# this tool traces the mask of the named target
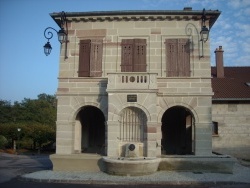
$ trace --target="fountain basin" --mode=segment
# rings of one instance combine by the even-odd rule
[[[159,164],[161,160],[158,158],[143,157],[141,158],[129,158],[121,157],[117,158],[113,157],[103,157],[103,161],[105,166],[105,172],[112,175],[129,176],[137,176],[150,174],[155,173],[158,169]]]

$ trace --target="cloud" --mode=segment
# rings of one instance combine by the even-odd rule
[[[236,23],[234,25],[236,29],[236,35],[239,37],[250,37],[250,31],[249,33],[250,29],[250,24]]]
[[[203,1],[199,0],[190,0],[185,2],[190,5],[188,6],[197,5],[198,5],[202,7],[212,8],[216,8],[217,9],[219,1],[217,0],[201,0]]]
[[[248,0],[229,0],[228,2],[228,6],[229,6],[234,9],[242,8],[243,7],[250,6],[250,1]]]
[[[167,7],[167,9],[171,9],[171,7],[169,7],[170,4],[172,7],[177,5],[178,6],[183,5],[183,3],[178,1],[175,2],[171,0],[156,0],[158,1],[154,0],[143,0],[143,5],[141,5],[145,8],[151,8],[158,9],[163,8],[163,9]]]
[[[250,55],[245,55],[243,56],[239,56],[239,58],[235,59],[234,63],[233,61],[234,65],[235,66],[249,66],[250,59]]]
[[[250,54],[250,39],[246,39],[248,40],[243,40],[245,41],[241,43],[242,50],[247,53]]]

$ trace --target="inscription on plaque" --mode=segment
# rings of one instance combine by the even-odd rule
[[[127,95],[127,102],[137,102],[137,95]]]

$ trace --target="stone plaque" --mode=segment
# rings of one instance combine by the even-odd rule
[[[137,102],[137,95],[127,95],[127,102]]]

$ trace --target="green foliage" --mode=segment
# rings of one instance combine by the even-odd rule
[[[12,145],[14,140],[18,140],[23,143],[27,143],[33,142],[32,144],[35,149],[37,145],[40,147],[47,144],[55,142],[55,132],[56,110],[56,98],[54,95],[40,94],[37,99],[30,99],[24,98],[23,102],[15,102],[12,106],[10,101],[0,100],[0,132],[8,141],[10,146]],[[19,127],[22,131],[17,131]]]
[[[0,149],[4,149],[8,142],[6,138],[2,135],[0,135]]]

